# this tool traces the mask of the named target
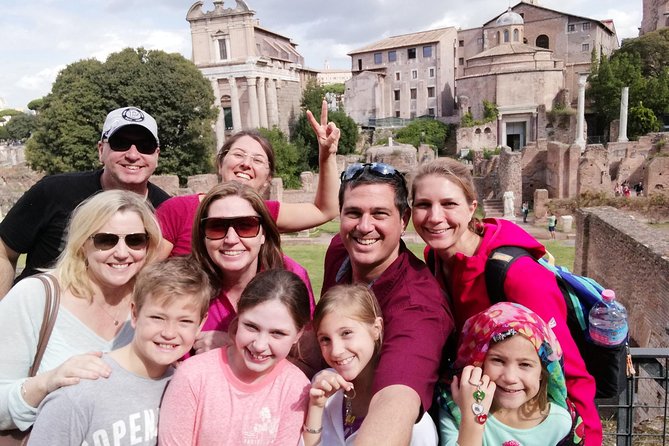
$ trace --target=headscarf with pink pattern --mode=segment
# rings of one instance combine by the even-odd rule
[[[542,363],[549,375],[547,386],[548,400],[566,408],[566,402],[567,394],[562,362],[562,350],[552,329],[536,314],[527,308],[519,304],[510,302],[501,302],[470,318],[464,324],[462,337],[458,350],[454,368],[458,371],[467,365],[482,366],[491,343],[499,342],[511,336],[521,335],[527,339],[533,344]]]

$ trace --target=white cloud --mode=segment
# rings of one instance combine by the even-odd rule
[[[30,92],[35,92],[38,96],[42,94],[41,92],[50,90],[52,83],[54,82],[59,71],[65,68],[65,64],[43,69],[36,73],[25,75],[19,78],[15,85]]]

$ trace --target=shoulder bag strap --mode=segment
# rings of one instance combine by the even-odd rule
[[[34,361],[30,369],[30,377],[35,376],[39,367],[55,323],[58,313],[60,301],[60,288],[57,279],[51,274],[46,273],[33,276],[41,281],[44,285],[46,293],[46,298],[44,315],[42,325],[40,330],[39,339],[35,356]]]

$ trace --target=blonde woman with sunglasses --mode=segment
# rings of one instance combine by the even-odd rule
[[[45,285],[37,278],[27,278],[17,283],[0,302],[0,430],[14,429],[27,430],[35,421],[38,405],[51,392],[60,387],[76,384],[82,379],[96,379],[109,377],[110,367],[100,359],[103,352],[122,347],[130,342],[134,332],[130,320],[130,299],[136,276],[141,269],[155,258],[161,238],[160,229],[151,209],[144,197],[129,191],[113,190],[99,193],[80,204],[73,212],[64,249],[51,273],[56,281],[53,285],[59,287],[61,296],[55,324],[36,375],[29,378],[29,370],[34,360],[43,319],[46,297]]]

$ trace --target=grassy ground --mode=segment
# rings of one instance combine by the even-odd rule
[[[295,260],[307,269],[313,286],[315,295],[319,297],[323,278],[323,263],[327,246],[318,244],[312,245],[294,245],[284,244],[282,246],[284,253]],[[556,264],[567,267],[571,270],[573,269],[575,248],[572,246],[566,246],[559,241],[553,242],[550,241],[545,243],[548,250],[556,259]],[[407,245],[412,252],[420,258],[423,259],[423,250],[425,245],[422,243],[409,243]]]

